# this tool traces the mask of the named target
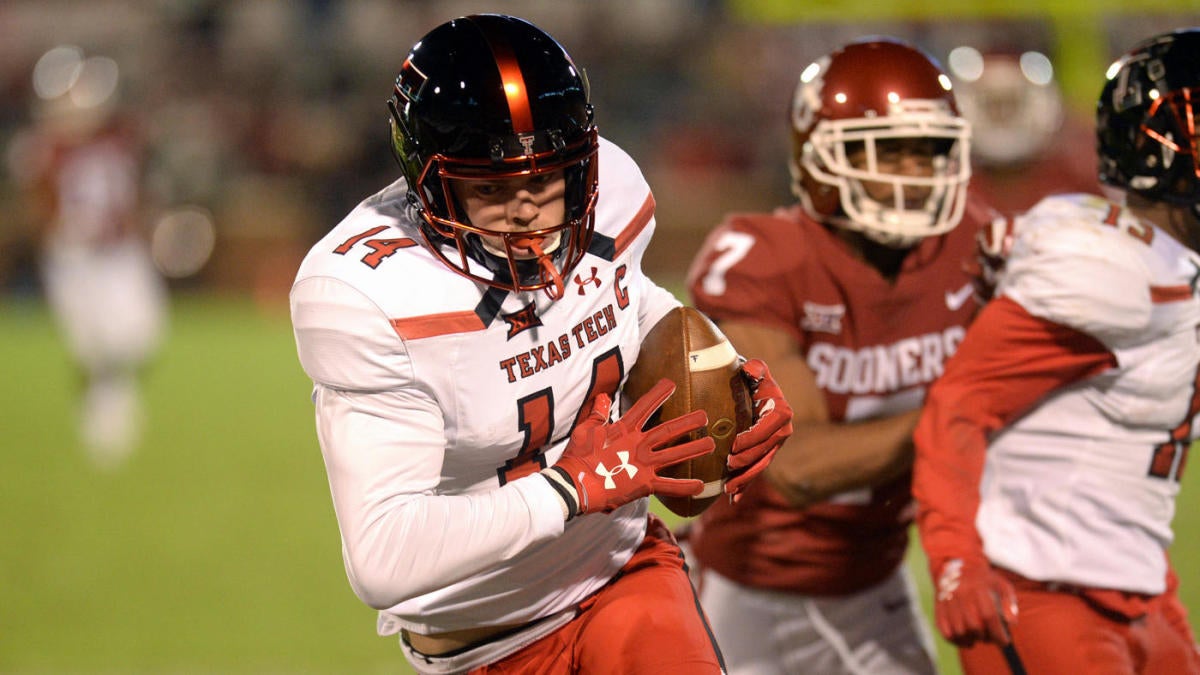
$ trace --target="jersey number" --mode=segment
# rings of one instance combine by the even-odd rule
[[[1153,230],[1135,218],[1121,221],[1122,207],[1111,203],[1103,224],[1123,231],[1134,238],[1148,245],[1152,242],[1154,234]]]
[[[1193,391],[1190,404],[1183,422],[1172,431],[1170,440],[1155,447],[1148,474],[1153,477],[1177,481],[1181,479],[1190,447],[1193,428],[1193,421],[1200,410],[1200,367],[1198,367],[1193,383]]]
[[[377,239],[367,239],[385,230],[388,226],[378,226],[351,237],[335,248],[333,252],[340,255],[345,255],[357,244],[365,240],[364,245],[372,250],[362,258],[362,262],[372,269],[376,269],[382,261],[393,254],[399,249],[411,247],[417,245],[413,239],[407,238]]]
[[[551,388],[546,388],[518,400],[518,426],[523,435],[522,447],[516,456],[497,469],[500,485],[544,469],[547,465],[544,451],[554,437],[554,396]],[[617,389],[624,375],[623,361],[618,348],[614,348],[594,359],[589,389],[572,425],[572,430],[591,411],[595,397],[606,392],[611,398],[615,398]]]
[[[719,236],[711,248],[718,253],[711,261],[701,283],[702,290],[708,295],[717,296],[725,294],[727,285],[725,276],[728,271],[746,256],[755,243],[755,238],[751,235],[743,232],[729,231]]]

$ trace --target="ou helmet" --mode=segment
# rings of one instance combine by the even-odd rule
[[[1041,52],[1030,50],[1019,53],[1003,50],[983,52],[969,46],[959,46],[949,53],[947,63],[955,79],[956,98],[963,116],[971,123],[972,158],[984,164],[1003,167],[1022,164],[1038,157],[1057,137],[1064,121],[1063,97],[1055,79],[1053,65],[1048,57]]]
[[[552,37],[526,21],[510,16],[487,14],[457,18],[432,29],[411,50],[402,65],[389,101],[392,149],[408,185],[408,199],[418,215],[421,233],[433,254],[455,272],[483,284],[516,292],[544,290],[555,298],[562,296],[563,279],[584,255],[592,237],[598,182],[597,164],[598,138],[587,82],[563,47]],[[525,232],[500,232],[473,225],[450,187],[454,180],[496,180],[539,176],[561,171],[565,178],[565,221]],[[512,254],[518,248],[534,251],[535,258],[522,259]],[[502,242],[502,247],[485,242],[483,236]]]
[[[962,218],[969,178],[969,124],[959,115],[950,79],[929,55],[897,39],[873,37],[852,42],[808,65],[802,72],[791,104],[792,152],[789,165],[793,191],[810,217],[859,232],[877,242],[902,249],[913,245],[925,237],[940,235],[953,229]],[[927,177],[882,172],[875,153],[882,140],[929,139],[934,142],[933,174]],[[884,203],[871,199],[862,183],[873,182],[892,185],[893,198]],[[918,206],[905,203],[905,187],[926,190],[929,196]],[[848,158],[856,147],[865,149],[866,166],[856,168]]]
[[[1106,81],[1097,103],[1097,143],[1100,179],[1102,183],[1138,194],[1152,200],[1188,206],[1200,217],[1200,161],[1197,144],[1197,119],[1200,113],[1200,29],[1186,29],[1159,35],[1141,42],[1109,67]]]

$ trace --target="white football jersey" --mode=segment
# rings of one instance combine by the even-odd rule
[[[635,162],[619,148],[601,139],[596,230],[587,255],[565,279],[565,297],[553,302],[543,291],[517,294],[476,283],[449,269],[428,251],[407,202],[403,179],[365,201],[310,250],[291,292],[291,309],[300,362],[315,384],[316,423],[342,539],[344,560],[351,585],[364,602],[379,609],[381,635],[405,628],[424,634],[536,620],[575,605],[611,580],[644,537],[648,499],[640,499],[612,513],[577,517],[564,527],[561,500],[537,470],[556,463],[585,401],[595,392],[614,393],[638,355],[642,335],[679,300],[644,276],[640,265],[654,228],[653,197]]]
[[[1118,366],[1056,391],[989,441],[977,526],[991,562],[1033,579],[1154,594],[1163,591],[1166,570],[1163,552],[1172,542],[1171,523],[1183,460],[1196,432],[1198,366],[1200,359],[1200,301],[1196,295],[1200,257],[1165,232],[1097,196],[1071,195],[1046,198],[1016,222],[1016,238],[998,293],[1016,301],[1031,314],[1073,328],[1096,338],[1114,354]]]

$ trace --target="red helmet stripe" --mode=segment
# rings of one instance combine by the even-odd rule
[[[528,94],[521,68],[509,44],[502,40],[492,40],[490,35],[488,41],[496,61],[510,113],[514,133],[531,133],[535,131]]]

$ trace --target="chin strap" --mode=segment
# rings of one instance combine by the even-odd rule
[[[564,294],[564,285],[561,275],[551,259],[543,250],[540,245],[540,239],[528,238],[530,239],[514,239],[511,243],[530,250],[535,254],[539,268],[539,279],[543,282],[550,284],[543,289],[552,300],[557,300],[562,298]]]

